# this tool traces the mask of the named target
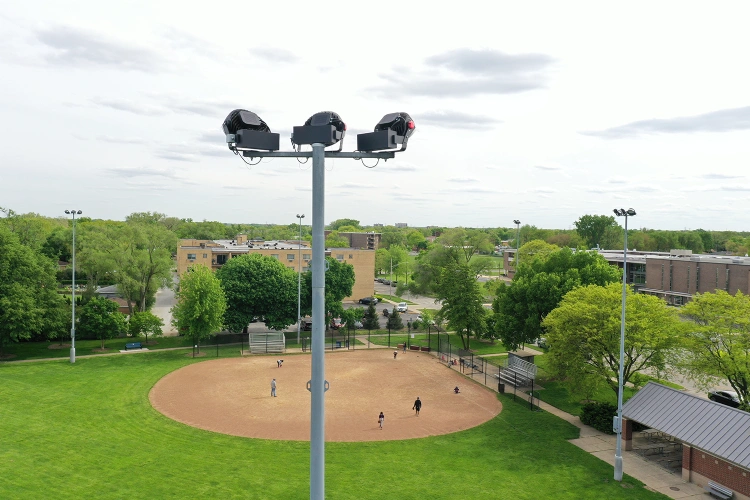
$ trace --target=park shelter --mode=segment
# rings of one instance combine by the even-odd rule
[[[623,424],[623,446],[627,449],[632,449],[632,421],[639,422],[652,430],[663,434],[682,444],[682,475],[684,480],[703,486],[712,480],[734,491],[736,499],[750,499],[750,413],[724,405],[650,381],[623,406],[623,415],[628,421]]]

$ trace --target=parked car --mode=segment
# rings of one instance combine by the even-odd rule
[[[382,283],[383,282],[383,278],[376,278],[375,281],[379,283]]]
[[[362,298],[357,301],[361,304],[368,305],[372,303],[372,304],[376,305],[379,301],[376,297],[364,297],[366,298]]]
[[[312,331],[313,323],[311,318],[308,318],[303,320],[303,324],[302,326],[304,331]]]
[[[383,315],[383,316],[387,317],[389,316],[390,312],[388,308],[384,308],[382,313]]]
[[[392,282],[388,279],[384,279],[380,282],[383,283],[385,285],[390,285],[391,283]]]
[[[404,302],[402,302],[397,304],[396,308],[398,312],[403,313],[407,312],[408,308],[407,304]]]
[[[331,321],[330,328],[338,330],[337,329],[341,328],[342,324],[342,322],[341,318],[333,318]]]
[[[708,394],[708,398],[713,401],[735,408],[738,408],[740,404],[739,398],[737,393],[733,391],[715,390],[711,390]]]
[[[548,348],[548,345],[546,341],[546,339],[547,338],[541,337],[537,339],[536,344],[539,347],[543,349],[544,349]]]
[[[354,328],[357,329],[362,329],[363,327],[363,326],[362,322],[358,321],[355,321],[354,324]]]

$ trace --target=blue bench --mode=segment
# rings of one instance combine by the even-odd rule
[[[125,348],[127,349],[125,350],[136,349],[142,349],[142,343],[140,342],[134,342],[132,343],[126,343]]]

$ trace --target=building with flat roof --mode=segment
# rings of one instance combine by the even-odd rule
[[[355,248],[373,250],[378,250],[381,238],[381,233],[371,232],[339,232],[337,236],[347,239],[351,248]],[[324,235],[326,238],[331,232],[330,230],[325,230]]]
[[[689,250],[676,249],[669,252],[641,252],[634,250],[627,253],[628,283],[633,285],[637,292],[659,296],[672,305],[681,305],[691,300],[694,294],[723,290],[733,295],[739,290],[744,294],[750,294],[750,258],[737,256],[702,254],[694,254]],[[623,250],[600,250],[599,252],[611,264],[623,268]]]
[[[257,253],[274,258],[296,271],[306,271],[312,258],[312,250],[306,241],[288,240],[274,240],[270,241],[250,240],[244,235],[238,235],[234,240],[210,240],[182,239],[177,250],[177,271],[180,276],[192,265],[201,264],[213,270],[220,268],[230,259],[237,256],[252,253]],[[374,294],[374,280],[375,250],[355,248],[326,248],[326,256],[353,265],[355,277],[352,296],[343,300],[357,300]]]

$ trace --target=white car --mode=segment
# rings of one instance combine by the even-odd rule
[[[398,312],[403,313],[407,312],[407,308],[408,309],[406,302],[402,302],[397,304],[396,308]]]

